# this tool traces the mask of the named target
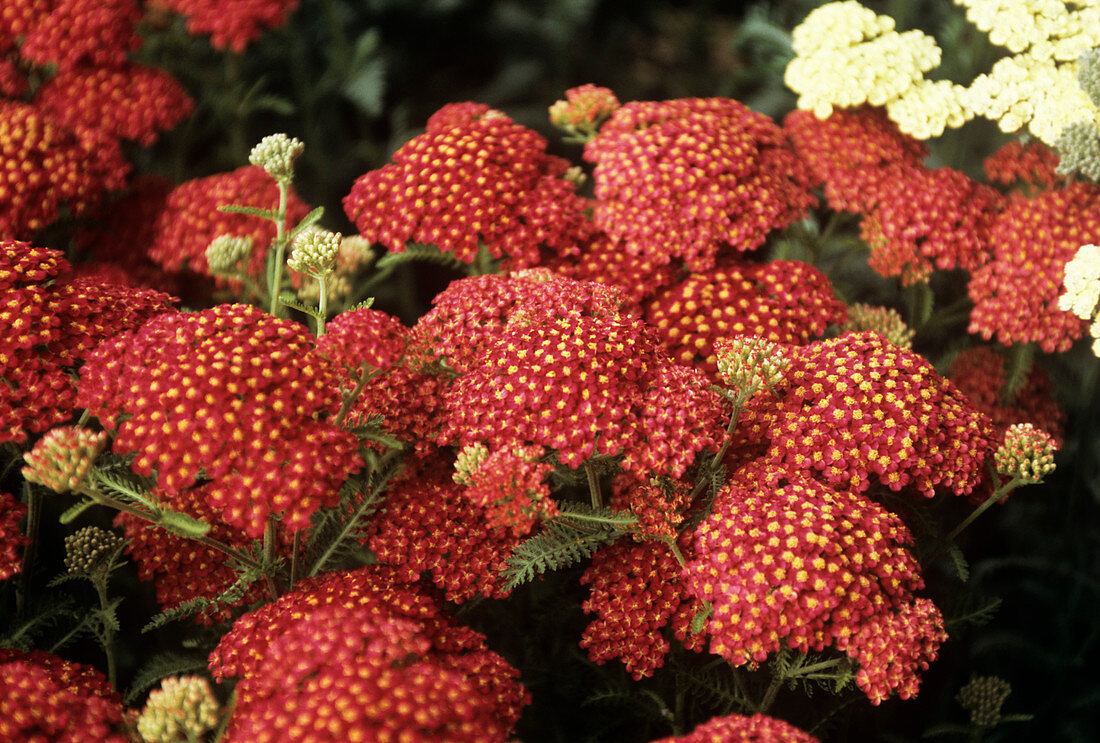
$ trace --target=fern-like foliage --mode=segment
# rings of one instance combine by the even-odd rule
[[[131,685],[123,698],[124,703],[129,706],[134,704],[144,692],[166,677],[194,673],[204,671],[207,666],[207,660],[205,655],[180,653],[172,651],[168,651],[154,656],[143,665],[137,672]]]
[[[53,648],[59,648],[89,629],[86,613],[68,596],[54,594],[32,595],[21,611],[12,616],[9,623],[0,634],[0,647],[17,649],[27,651],[43,645],[43,639],[67,630],[61,641],[53,644]]]
[[[378,269],[391,269],[403,264],[415,262],[428,262],[456,270],[466,270],[467,264],[456,258],[453,253],[442,251],[433,244],[408,243],[403,252],[390,252],[380,258],[376,265]]]
[[[503,574],[506,590],[510,590],[546,572],[574,565],[592,556],[599,547],[615,542],[638,518],[628,511],[617,511],[607,508],[597,508],[578,503],[564,502],[560,504],[561,513],[544,524],[540,533],[522,542],[508,559]]]
[[[215,598],[200,597],[184,602],[153,617],[142,629],[143,633],[156,629],[176,620],[194,615],[206,610],[216,609],[237,603],[242,599],[250,586],[263,577],[262,571],[254,568],[244,568],[240,572],[236,581]]]

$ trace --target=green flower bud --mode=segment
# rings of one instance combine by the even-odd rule
[[[261,167],[274,178],[280,180],[289,180],[293,174],[293,162],[304,152],[304,142],[281,133],[276,133],[263,138],[251,151],[249,157],[249,162],[253,165]]]
[[[1004,441],[994,454],[994,460],[997,472],[1006,477],[1019,478],[1031,484],[1040,482],[1055,469],[1053,457],[1056,446],[1053,437],[1029,423],[1011,425],[1006,432]]]
[[[334,270],[341,243],[341,234],[319,229],[306,229],[294,241],[291,255],[287,263],[290,268],[298,272],[307,274],[316,278],[330,274]]]
[[[21,469],[25,480],[43,485],[57,492],[64,492],[78,490],[87,477],[95,459],[105,448],[108,438],[107,432],[96,432],[73,426],[61,426],[47,432],[24,457],[26,465]]]
[[[907,326],[899,313],[895,309],[861,303],[855,303],[848,308],[849,320],[840,328],[844,332],[873,330],[893,345],[901,348],[910,349],[916,332]]]
[[[201,740],[203,735],[218,725],[219,707],[209,683],[205,678],[193,676],[166,677],[161,683],[160,688],[151,692],[144,708],[137,720],[137,729],[145,743],[179,743],[190,740]]]
[[[771,387],[779,381],[790,361],[781,345],[760,337],[746,336],[737,336],[730,338],[720,338],[715,343],[715,348],[719,378],[730,388],[747,391],[751,394],[763,387]]]
[[[1100,49],[1094,48],[1082,54],[1078,60],[1078,82],[1096,107],[1100,107]]]
[[[991,728],[996,726],[1001,718],[1001,707],[1011,691],[1011,686],[1007,681],[995,676],[980,677],[972,676],[968,684],[962,687],[956,696],[956,700],[966,709],[970,711],[972,725],[982,728]]]
[[[251,237],[237,237],[230,235],[221,235],[213,240],[206,250],[206,256],[209,268],[213,275],[228,277],[236,276],[247,263],[252,252],[253,242]]]
[[[1059,174],[1066,175],[1076,173],[1093,182],[1100,182],[1100,131],[1092,124],[1082,122],[1067,125],[1055,142],[1055,149],[1061,159],[1056,170]]]
[[[472,476],[478,470],[488,457],[488,450],[482,443],[474,443],[466,446],[457,454],[455,465],[454,482],[461,485],[469,485],[472,481]]]
[[[66,556],[63,563],[70,574],[91,575],[105,571],[108,566],[110,555],[115,552],[124,541],[122,537],[114,533],[95,526],[87,526],[66,537],[64,541]]]

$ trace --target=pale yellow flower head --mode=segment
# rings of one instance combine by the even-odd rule
[[[966,88],[946,80],[934,81],[923,79],[886,104],[887,113],[903,133],[922,140],[941,135],[946,127],[957,128],[973,117],[974,113],[969,104],[969,96]]]
[[[1064,270],[1064,283],[1066,290],[1059,298],[1058,305],[1061,310],[1070,312],[1083,320],[1092,320],[1100,303],[1100,246],[1091,244],[1082,245],[1072,260],[1067,263]]]

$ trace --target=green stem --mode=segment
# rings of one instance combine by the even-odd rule
[[[761,711],[756,703],[752,701],[752,695],[749,690],[745,679],[739,668],[731,666],[731,671],[736,685],[743,698],[748,706],[750,711],[757,712]]]
[[[298,573],[300,569],[300,557],[299,553],[300,549],[301,533],[301,528],[294,531],[291,559],[290,578],[290,589],[294,589],[293,588],[298,579]]]
[[[105,622],[101,622],[101,627],[97,634],[106,656],[107,664],[107,676],[112,687],[117,687],[117,672],[115,655],[113,647],[114,637],[114,630]],[[101,612],[105,618],[110,610],[107,589],[108,576],[104,575],[100,580],[93,580],[99,599]]]
[[[374,375],[367,370],[367,365],[365,362],[359,366],[360,377],[356,380],[356,385],[350,392],[343,394],[342,404],[334,421],[338,428],[342,426],[355,401],[364,388],[366,384]]]
[[[326,277],[322,275],[317,277],[320,293],[319,297],[316,336],[319,338],[324,335],[327,310],[327,300]]]
[[[774,701],[783,683],[783,677],[775,677],[772,680],[759,706],[759,712],[763,713],[767,713]]]
[[[711,460],[705,472],[705,476],[697,481],[693,490],[690,501],[694,501],[702,491],[709,479],[710,474],[714,472],[721,463],[732,441],[732,434],[736,427],[740,414],[746,401],[760,389],[754,386],[739,392],[736,398],[732,400],[732,409],[730,418],[725,431],[724,442]]]
[[[16,594],[16,601],[17,613],[22,613],[30,587],[31,574],[37,551],[39,526],[41,521],[42,499],[30,486],[30,482],[23,480],[23,489],[28,508],[27,514],[26,535],[29,540],[23,553],[19,583],[19,589]]]
[[[793,669],[787,674],[787,678],[791,678],[810,675],[822,671],[829,670],[842,664],[846,661],[841,658],[836,658],[827,660]]]
[[[277,548],[277,528],[278,520],[272,513],[268,518],[263,538],[263,560],[264,574],[273,600],[278,599],[279,595],[279,590],[273,574]]]
[[[931,316],[934,300],[934,295],[930,284],[926,281],[917,281],[908,288],[909,299],[910,297],[908,326],[919,333]]]
[[[593,508],[601,508],[603,504],[601,492],[598,477],[592,464],[587,460],[584,465],[587,477],[591,501]]]
[[[276,216],[276,235],[273,243],[274,253],[274,260],[269,272],[269,283],[270,295],[269,314],[276,317],[281,316],[282,309],[279,300],[285,260],[285,253],[287,245],[286,228],[286,215],[289,187],[289,179],[280,178],[276,180],[279,191],[279,204]]]
[[[947,542],[953,542],[960,533],[965,529],[977,518],[995,503],[1000,500],[1016,487],[1027,482],[1022,478],[1014,478],[1007,483],[999,487],[979,506],[965,519],[948,534]]]

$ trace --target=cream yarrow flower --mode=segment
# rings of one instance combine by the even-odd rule
[[[1027,483],[1038,483],[1055,470],[1054,453],[1057,447],[1052,437],[1029,422],[1011,425],[1005,433],[1004,441],[994,454],[994,461],[997,472],[1005,477],[1018,478]]]
[[[137,721],[137,730],[145,743],[181,743],[185,741],[201,740],[206,733],[215,728],[218,722],[219,706],[207,679],[197,676],[177,676],[163,679],[159,688],[150,693],[146,704]]]
[[[241,272],[247,264],[252,252],[253,242],[251,237],[247,236],[239,237],[231,235],[221,235],[213,240],[206,250],[206,257],[211,275],[233,277]]]
[[[1059,297],[1058,304],[1059,309],[1069,312],[1084,320],[1091,320],[1096,313],[1100,304],[1100,245],[1087,244],[1080,247],[1072,260],[1065,265],[1063,282],[1067,290]]]
[[[966,87],[944,80],[933,81],[922,79],[885,104],[888,116],[897,124],[900,131],[915,138],[923,140],[942,135],[946,128],[958,128],[975,115],[969,104],[969,95]]]
[[[39,484],[58,492],[77,491],[87,478],[95,459],[104,449],[108,440],[107,432],[95,432],[75,426],[62,426],[49,430],[24,457],[25,465],[22,469],[23,476],[27,481]]]
[[[67,570],[70,574],[91,576],[104,571],[109,564],[109,557],[118,550],[125,540],[117,534],[92,525],[81,529],[66,537],[64,541],[66,555],[63,561]]]
[[[294,239],[292,253],[288,261],[288,266],[295,271],[307,274],[316,278],[328,275],[334,271],[341,244],[341,234],[325,230],[310,228],[304,231]]]
[[[276,133],[265,137],[251,149],[248,161],[253,165],[261,167],[270,175],[277,180],[289,180],[293,174],[293,162],[304,152],[304,143],[283,133]]]
[[[799,95],[798,108],[813,111],[818,118],[829,117],[834,107],[853,107],[868,103],[881,107],[896,98],[923,79],[923,73],[935,67],[940,61],[941,51],[933,38],[917,30],[897,33],[892,18],[877,15],[854,0],[827,4],[811,12],[792,34],[792,45],[796,55],[785,70],[785,82]],[[928,117],[947,121],[949,116]]]

